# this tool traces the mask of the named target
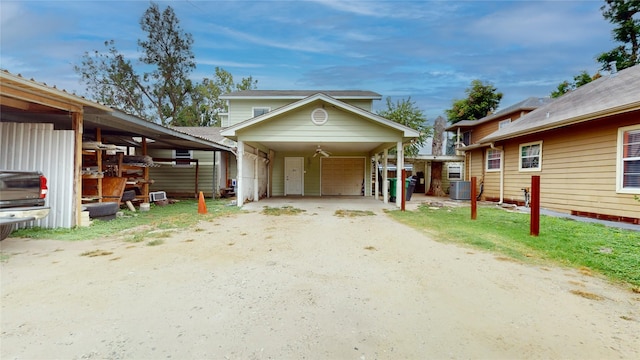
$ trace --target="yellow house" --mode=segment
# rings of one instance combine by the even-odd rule
[[[524,199],[523,189],[531,186],[531,176],[540,176],[540,204],[542,208],[575,215],[640,224],[640,202],[633,198],[640,195],[640,64],[630,68],[602,77],[524,115],[517,120],[460,146],[458,150],[463,151],[466,158],[466,178],[477,177],[478,191],[484,199],[507,203],[523,204]]]
[[[237,171],[236,190],[239,207],[246,201],[256,201],[263,197],[280,196],[378,196],[378,182],[382,183],[383,201],[388,201],[386,171],[382,172],[382,180],[378,176],[375,165],[379,162],[386,167],[389,148],[397,151],[397,179],[403,167],[404,146],[420,135],[417,131],[379,116],[371,112],[373,100],[379,100],[381,95],[368,91],[296,91],[250,90],[226,94],[222,98],[227,100],[229,112],[222,124],[227,127],[220,134],[236,142]],[[401,200],[399,196],[396,200],[399,206]]]

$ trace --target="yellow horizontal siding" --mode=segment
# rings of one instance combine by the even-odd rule
[[[640,217],[640,203],[634,200],[632,195],[616,193],[616,167],[617,133],[618,128],[627,125],[635,120],[624,116],[619,116],[567,129],[550,131],[536,137],[531,137],[517,141],[510,141],[504,144],[505,154],[505,201],[511,202],[524,200],[521,188],[531,186],[531,176],[538,175],[541,180],[541,207],[568,213],[578,211],[626,217]],[[543,140],[542,149],[542,171],[530,172],[518,171],[519,145],[526,142]],[[485,195],[498,194],[499,189],[494,186],[485,186]]]

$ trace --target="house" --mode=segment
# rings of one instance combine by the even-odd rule
[[[492,132],[476,132],[481,134],[475,138],[472,132],[471,143],[466,143],[458,149],[465,153],[468,171],[467,178],[476,177],[484,184],[482,189],[478,189],[484,199],[502,202],[522,204],[524,200],[523,189],[530,187],[532,175],[540,176],[540,206],[547,209],[575,215],[640,224],[640,202],[633,198],[640,195],[640,64],[593,81],[549,103],[545,104],[507,125]]]
[[[150,176],[155,180],[151,187],[151,191],[164,191],[168,197],[194,198],[201,190],[205,197],[224,197],[234,194],[233,185],[236,175],[236,158],[232,151],[214,151],[187,149],[151,149],[149,154],[159,166],[150,169]],[[236,143],[220,135],[222,128],[218,127],[175,127],[171,129],[187,134],[208,140],[230,149],[235,147]]]
[[[419,136],[417,131],[379,116],[372,112],[373,101],[382,99],[380,95],[374,92],[357,90],[337,91],[308,91],[249,90],[230,93],[220,97],[228,102],[228,113],[224,118],[222,135],[236,142],[237,171],[236,182],[237,198],[239,207],[246,201],[257,201],[262,197],[281,196],[378,196],[381,187],[383,201],[388,202],[386,171],[379,176],[376,164],[380,164],[386,170],[389,149],[395,149],[398,155],[396,178],[400,178],[404,159],[404,146]],[[401,199],[397,197],[398,206]]]
[[[463,163],[464,167],[460,172],[462,176],[456,180],[469,180],[471,176],[475,176],[478,180],[478,185],[483,187],[482,194],[484,200],[491,201],[499,201],[499,197],[489,195],[499,190],[499,182],[494,181],[497,173],[491,170],[487,171],[486,166],[484,166],[484,157],[480,161],[476,161],[471,157],[472,151],[460,151],[460,149],[472,149],[475,147],[481,147],[479,140],[519,120],[520,118],[541,106],[551,103],[553,99],[549,98],[531,97],[512,105],[478,120],[463,120],[448,126],[445,130],[454,133],[454,137],[455,148],[458,149],[457,154],[462,156],[462,163],[450,163],[449,166],[459,166]],[[496,156],[497,150],[493,149],[486,152],[483,156]]]
[[[100,161],[109,150],[102,150],[104,146],[125,149],[126,155],[146,157],[148,152],[157,149],[174,149],[230,152],[230,148],[215,142],[181,132],[144,120],[121,111],[30,79],[1,70],[0,75],[0,168],[18,170],[39,170],[47,177],[49,190],[46,200],[51,209],[49,216],[29,224],[49,228],[70,228],[82,224],[82,207],[88,200],[86,196],[89,185],[98,192],[91,194],[91,201],[102,202],[108,199],[100,194],[108,178],[124,178],[122,168],[132,169],[138,180],[134,185],[141,191],[138,196],[141,201],[149,201],[149,168],[146,164],[122,165],[115,176],[108,176],[115,166]],[[91,167],[86,164],[86,160],[92,161]]]

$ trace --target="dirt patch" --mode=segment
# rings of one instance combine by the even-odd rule
[[[382,210],[375,210],[376,216],[337,217],[333,206],[304,209],[295,216],[269,216],[259,209],[210,222],[200,222],[194,229],[171,232],[160,246],[147,246],[148,240],[128,243],[119,235],[94,241],[68,242],[9,238],[1,243],[1,358],[131,359],[174,358],[257,359],[261,358],[296,359],[537,358],[640,358],[640,312],[636,294],[580,271],[547,266],[543,268],[497,258],[492,254],[433,241],[426,235],[393,221]],[[584,293],[607,295],[596,301],[571,293],[579,282]],[[108,256],[77,256],[95,250],[113,253]]]

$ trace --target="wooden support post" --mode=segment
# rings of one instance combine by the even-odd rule
[[[530,197],[531,197],[530,204],[530,212],[531,216],[530,225],[530,235],[535,236],[539,235],[540,209],[540,176],[532,176],[531,180],[531,184]]]
[[[75,205],[73,208],[75,215],[75,219],[73,223],[74,226],[78,226],[82,224],[82,148],[82,142],[84,125],[83,124],[83,112],[73,112],[71,116],[72,118],[72,127],[74,131],[75,138],[74,139],[74,168],[73,172],[74,190],[74,199]],[[51,199],[50,195],[49,199]]]
[[[470,186],[471,186],[470,192],[471,210],[471,219],[476,221],[477,215],[476,188],[476,184],[477,180],[475,176],[471,178],[471,182]]]
[[[397,183],[396,185],[401,187],[401,193],[400,191],[401,197],[401,211],[405,211],[406,192],[405,185],[406,170],[402,168],[401,174],[401,178],[397,179]]]
[[[199,176],[199,163],[196,158],[195,165],[195,189],[194,198],[197,198],[199,193],[199,186],[198,182]],[[192,160],[191,162],[193,162]]]
[[[145,203],[149,203],[150,198],[149,197],[149,168],[150,167],[146,166],[143,169],[143,173],[144,183],[142,187],[142,192],[144,197],[144,201]],[[147,139],[146,137],[142,137],[142,148],[143,156],[147,156]]]

